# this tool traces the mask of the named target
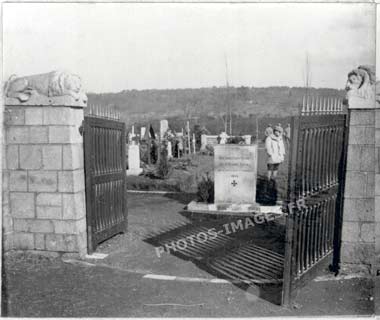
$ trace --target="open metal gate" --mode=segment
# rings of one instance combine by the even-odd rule
[[[330,265],[330,269],[337,271],[339,266],[341,227],[344,185],[344,175],[346,159],[348,132],[348,116],[343,111],[343,104],[340,98],[309,98],[303,101],[301,116],[292,117],[292,146],[290,152],[288,184],[288,191],[284,269],[282,303],[287,306],[296,295],[299,288],[307,281],[313,278],[318,271]]]
[[[89,114],[85,116],[83,124],[84,140],[86,204],[88,252],[90,253],[94,251],[99,243],[109,238],[118,233],[126,231],[127,223],[126,182],[126,130],[124,122],[119,121],[120,116],[115,112],[108,108],[99,109],[92,106],[89,109]]]

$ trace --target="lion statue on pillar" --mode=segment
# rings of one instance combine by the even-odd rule
[[[74,98],[74,100],[82,103],[86,103],[87,99],[86,95],[83,91],[80,77],[74,74],[63,71],[51,71],[53,72],[22,77],[11,76],[5,85],[4,92],[5,97],[18,99],[21,102],[26,102],[34,95],[40,95],[48,97],[70,96]]]
[[[372,103],[373,104],[375,100],[375,91],[376,81],[375,70],[374,66],[362,65],[348,73],[348,78],[346,84],[347,97],[348,101],[356,102],[350,104],[357,104],[362,105],[363,101],[367,101],[368,107],[372,108],[368,104]]]

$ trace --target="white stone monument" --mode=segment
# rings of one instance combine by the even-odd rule
[[[226,132],[222,132],[220,135],[221,141],[220,139],[220,144],[226,144],[227,142],[228,134]]]
[[[167,152],[168,159],[172,159],[173,158],[172,149],[172,145],[171,141],[168,141],[167,144],[167,150],[168,154]]]
[[[214,163],[215,185],[215,204],[256,204],[256,198],[257,164],[257,145],[239,145],[227,144],[225,145],[218,145],[214,146]]]
[[[140,167],[140,155],[139,146],[134,144],[130,144],[128,147],[128,166],[127,175],[137,175],[141,174],[143,170]]]
[[[160,136],[161,140],[162,140],[164,136],[168,129],[168,120],[164,119],[160,121]]]
[[[244,139],[245,143],[246,144],[250,145],[251,143],[251,135],[243,135],[242,138]]]
[[[201,137],[201,150],[205,150],[206,149],[207,141],[207,136],[206,134],[202,134]]]
[[[141,127],[140,130],[140,136],[142,139],[145,135],[146,131],[146,127]]]
[[[132,132],[129,138],[132,145],[135,145],[136,143],[136,141],[134,139],[136,136],[134,129],[134,124],[132,127]]]
[[[278,216],[282,216],[281,206],[263,206],[256,203],[256,192],[258,149],[257,144],[245,145],[230,144],[220,145],[214,145],[214,203],[198,202],[194,200],[187,205],[187,210],[194,212],[227,215],[237,215],[246,216],[255,213],[269,213]]]

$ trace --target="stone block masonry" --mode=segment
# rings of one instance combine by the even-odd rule
[[[376,257],[375,266],[377,270],[380,270],[380,105],[378,102],[376,110],[375,125],[376,129],[375,150],[375,213],[376,211],[374,222],[375,220],[375,255]]]
[[[4,153],[3,162],[3,222],[5,250],[16,249],[78,253],[82,255],[87,254],[85,199],[84,165],[83,156],[83,139],[79,131],[83,118],[83,105],[78,105],[71,96],[65,96],[65,103],[59,105],[54,103],[33,105],[20,103],[17,99],[6,99],[5,104],[3,149]]]
[[[375,154],[380,151],[378,147],[375,148],[375,114],[376,112],[374,108],[362,109],[356,109],[351,105],[350,114],[349,133],[347,157],[347,163],[345,187],[343,220],[342,231],[341,264],[342,269],[348,272],[352,272],[363,270],[363,267],[370,271],[374,270],[375,237],[376,233],[380,234],[378,225],[375,221],[375,173],[379,170]],[[380,200],[376,198],[378,205]]]

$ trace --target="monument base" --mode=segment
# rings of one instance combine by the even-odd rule
[[[229,203],[221,204],[216,204],[214,203],[210,204],[202,202],[191,201],[187,206],[185,210],[192,212],[212,214],[221,215],[236,215],[249,216],[256,213],[269,213],[280,216],[283,216],[282,207],[281,205],[270,206],[266,206],[255,203],[249,203],[233,204]]]
[[[143,169],[141,168],[133,168],[135,169],[130,169],[126,170],[127,176],[136,176],[140,175],[143,171]]]

